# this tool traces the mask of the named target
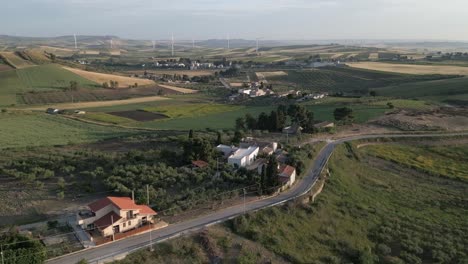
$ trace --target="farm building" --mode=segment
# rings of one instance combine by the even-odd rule
[[[252,147],[238,149],[238,150],[234,152],[235,153],[228,157],[228,164],[234,165],[236,167],[244,167],[248,166],[253,163],[259,152],[259,147],[257,146],[250,146]]]
[[[282,133],[292,135],[300,134],[303,129],[301,126],[295,125],[291,125],[293,126],[290,126],[283,128]]]
[[[291,186],[292,186],[295,181],[296,177],[296,170],[294,167],[287,165],[282,165],[281,167],[280,165],[278,177],[280,182],[282,185],[283,186],[282,189],[283,190]]]
[[[77,214],[77,225],[84,229],[93,230],[97,230],[104,238],[118,233],[122,233],[142,226],[148,223],[153,222],[153,218],[157,213],[148,206],[135,204],[134,200],[128,197],[107,197],[94,202],[88,205],[89,210],[81,211]]]

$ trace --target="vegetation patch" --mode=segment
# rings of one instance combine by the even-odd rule
[[[140,110],[135,110],[137,111],[130,111],[110,112],[109,114],[120,117],[123,117],[127,119],[130,119],[141,122],[150,121],[169,118],[167,115]]]
[[[400,168],[390,168],[385,165],[369,161],[364,152],[359,151],[360,161],[356,160],[355,155],[347,148],[340,146],[333,155],[330,161],[331,176],[327,181],[324,190],[314,204],[301,206],[286,206],[279,208],[272,208],[237,218],[228,224],[234,232],[259,243],[279,255],[294,263],[463,263],[467,261],[465,246],[468,241],[466,237],[468,210],[464,197],[468,187],[466,182],[434,176]],[[455,151],[451,153],[458,160],[465,158],[466,152]]]

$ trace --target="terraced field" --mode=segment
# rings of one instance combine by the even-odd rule
[[[25,60],[17,55],[13,52],[0,52],[0,56],[12,66],[18,69],[34,66],[34,65],[32,62]]]

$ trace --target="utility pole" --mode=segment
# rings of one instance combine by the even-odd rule
[[[1,263],[4,264],[4,259],[3,250],[3,246],[0,246],[0,251],[1,259]]]
[[[134,190],[132,190],[132,201],[134,201]]]
[[[149,230],[150,238],[150,242],[149,240],[150,247],[150,251],[153,252],[154,250],[152,242],[152,224],[151,219],[149,219],[150,231]]]
[[[113,224],[114,224],[113,215],[111,215],[112,229],[112,241],[115,241],[115,230]]]
[[[246,190],[244,187],[243,192],[243,209],[245,215],[246,212]]]
[[[149,206],[150,205],[149,200],[149,186],[147,183],[146,187],[147,195],[147,205]]]
[[[171,46],[171,53],[173,57],[174,55],[174,36],[172,33]]]

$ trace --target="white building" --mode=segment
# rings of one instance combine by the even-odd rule
[[[216,149],[218,152],[222,152],[224,155],[224,157],[228,157],[235,152],[235,151],[239,149],[237,147],[225,145],[221,144],[216,147]]]
[[[248,166],[254,162],[259,152],[259,147],[257,146],[253,146],[246,149],[239,149],[235,151],[233,155],[229,156],[228,160],[228,164],[230,164],[236,167],[244,167]]]

